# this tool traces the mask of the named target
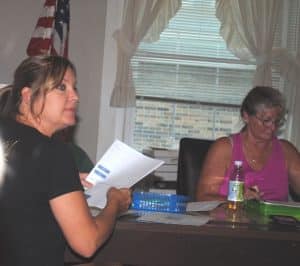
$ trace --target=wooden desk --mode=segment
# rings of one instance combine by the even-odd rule
[[[224,210],[221,209],[211,214],[213,220],[207,224],[199,227],[195,226],[176,225],[149,223],[143,223],[124,218],[118,221],[114,232],[111,237],[103,247],[97,251],[92,260],[97,265],[105,261],[118,262],[135,265],[206,265],[235,265],[252,266],[262,265],[266,266],[271,265],[299,265],[300,259],[300,231],[287,228],[276,229],[262,221],[250,219],[246,216],[241,217],[237,222],[233,222],[224,214]],[[76,262],[83,261],[69,251],[66,251],[66,261],[71,261]]]

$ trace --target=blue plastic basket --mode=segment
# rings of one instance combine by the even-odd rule
[[[132,196],[132,200],[131,209],[140,210],[153,211],[162,212],[185,213],[186,209],[187,202],[189,201],[189,197],[181,195],[173,194],[166,194],[150,192],[134,192]]]

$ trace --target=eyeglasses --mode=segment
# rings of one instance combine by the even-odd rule
[[[284,123],[286,121],[282,118],[278,119],[264,119],[259,117],[255,115],[255,118],[259,120],[265,127],[271,127],[273,125],[277,128],[281,127]]]

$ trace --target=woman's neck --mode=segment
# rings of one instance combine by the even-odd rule
[[[269,157],[272,152],[272,139],[269,141],[261,141],[256,139],[250,134],[246,132],[242,132],[242,142],[243,152],[246,159],[251,167],[255,170],[260,170],[263,168]]]
[[[35,118],[30,115],[26,116],[21,114],[16,116],[16,121],[23,124],[36,129],[37,130],[42,134],[46,136],[50,137],[52,136],[54,132],[47,130],[41,123],[38,118]]]
[[[255,149],[264,150],[269,148],[272,147],[272,139],[268,140],[259,140],[252,135],[249,131],[244,131],[246,132],[242,132],[242,138],[243,144],[249,147],[253,147]]]

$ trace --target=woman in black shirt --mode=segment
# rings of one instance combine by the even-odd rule
[[[98,216],[92,217],[86,202],[79,176],[73,157],[65,144],[51,137],[55,132],[75,123],[76,110],[79,98],[76,89],[76,73],[75,68],[69,60],[56,56],[38,56],[25,59],[15,71],[13,84],[0,97],[0,135],[7,148],[6,165],[3,184],[0,189],[0,265],[49,265],[54,266],[63,265],[65,241],[79,254],[86,257],[91,256],[105,241],[112,232],[116,218],[120,213],[127,210],[131,200],[129,190],[112,188],[107,192],[107,205]]]

